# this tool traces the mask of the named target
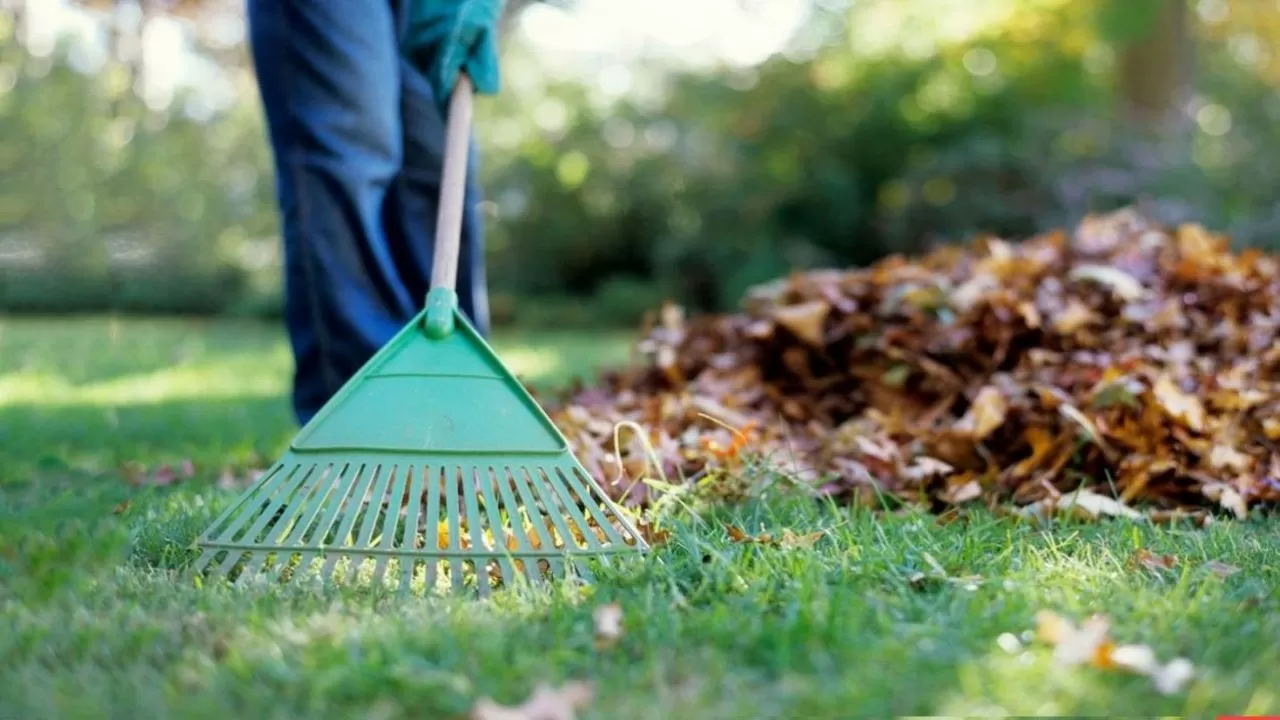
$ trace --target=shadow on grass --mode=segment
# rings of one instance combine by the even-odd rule
[[[96,404],[18,405],[0,407],[0,485],[47,483],[54,476],[56,489],[68,489],[65,483],[56,483],[56,477],[73,469],[88,474],[116,473],[125,463],[139,463],[145,466],[190,460],[201,470],[216,472],[226,464],[268,462],[285,447],[295,430],[287,397],[272,395],[209,399],[173,400],[153,403],[104,407]]]

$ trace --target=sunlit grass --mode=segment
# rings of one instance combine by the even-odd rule
[[[27,719],[75,717],[293,717],[462,718],[481,695],[516,703],[540,683],[585,678],[596,686],[588,718],[827,718],[869,715],[1209,715],[1280,712],[1280,594],[1280,525],[1220,523],[1205,530],[1118,523],[1037,528],[976,513],[968,522],[940,523],[924,515],[885,516],[788,498],[671,517],[670,543],[603,573],[595,587],[503,594],[485,602],[394,598],[361,588],[203,584],[179,574],[192,540],[238,493],[214,482],[224,466],[260,466],[293,432],[287,401],[288,353],[278,329],[250,323],[163,321],[0,322],[0,388],[27,394],[0,405],[0,713]],[[1112,616],[1117,641],[1149,644],[1162,659],[1185,655],[1198,673],[1185,691],[1161,696],[1145,678],[1087,668],[1062,668],[1029,634],[1040,608],[1078,619],[1097,611]],[[627,358],[627,344],[587,334],[499,337],[499,353],[530,376],[554,383]],[[191,459],[195,475],[164,487],[126,484],[121,466]],[[825,532],[812,548],[792,550],[731,542],[725,524],[757,532]],[[595,648],[591,610],[608,601],[623,605],[625,635],[612,651]],[[1148,572],[1129,563],[1137,548],[1180,558],[1171,572]],[[936,564],[960,582],[920,581]],[[1209,561],[1228,563],[1240,572],[1221,578],[1206,569]],[[1014,653],[995,643],[1003,632],[1024,638]]]

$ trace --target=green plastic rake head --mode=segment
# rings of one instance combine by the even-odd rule
[[[565,438],[458,309],[454,290],[471,88],[465,78],[459,82],[451,103],[435,269],[426,308],[388,343],[300,431],[285,454],[198,538],[195,571],[245,579],[261,575],[278,581],[315,574],[324,580],[387,583],[403,591],[476,591],[482,596],[521,577],[528,581],[575,576],[589,580],[588,560],[647,549],[642,537],[575,458]]]

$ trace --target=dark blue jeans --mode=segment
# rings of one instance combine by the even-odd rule
[[[276,187],[283,233],[286,324],[295,359],[293,405],[298,421],[304,425],[370,357],[421,310],[429,285],[445,131],[445,112],[424,76],[403,60],[397,43],[403,19],[402,0],[247,0],[250,44],[276,165]],[[473,146],[463,226],[457,288],[462,310],[482,334],[489,332],[478,187],[474,180],[476,156]]]

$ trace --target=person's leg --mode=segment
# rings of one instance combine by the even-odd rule
[[[294,411],[303,425],[396,332],[420,309],[424,298],[418,282],[407,283],[399,250],[392,251],[384,229],[390,187],[396,184],[405,152],[401,122],[401,71],[395,15],[387,0],[248,0],[251,49],[275,158],[285,261],[286,322],[295,357]]]
[[[403,168],[395,180],[389,202],[387,229],[396,263],[415,294],[424,298],[429,285],[436,219],[443,166],[447,104],[437,101],[433,88],[421,72],[403,58],[400,63],[401,88],[400,113],[404,153]],[[469,162],[456,286],[461,310],[483,336],[489,333],[489,315],[482,226],[479,204],[482,198],[477,176],[477,155],[473,141]],[[404,23],[403,0],[393,0],[400,22]]]

